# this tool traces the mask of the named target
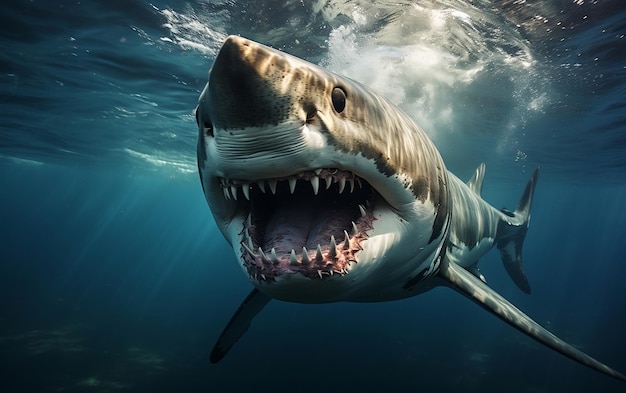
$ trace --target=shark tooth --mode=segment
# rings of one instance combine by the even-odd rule
[[[351,194],[354,190],[354,179],[348,179],[348,181],[350,185],[350,192]]]
[[[270,264],[271,262],[269,258],[266,255],[261,248],[260,246],[258,249],[259,254],[261,257],[264,264]]]
[[[354,221],[350,222],[352,223],[352,227],[353,235],[356,236],[359,232],[358,228]]]
[[[345,239],[342,246],[343,250],[347,250],[349,247],[350,241],[350,237],[347,231],[345,229],[344,232]]]
[[[329,189],[332,183],[333,178],[332,177],[331,175],[326,175],[328,176],[324,179],[326,184],[326,189]]]
[[[365,217],[367,214],[365,209],[360,203],[358,206],[360,211],[361,217]]]
[[[268,181],[270,189],[272,193],[272,194],[276,194],[277,181],[275,180],[270,180]]]
[[[275,248],[272,248],[270,252],[270,257],[272,261],[275,265],[279,263],[278,257],[277,257],[276,253]]]
[[[319,175],[322,171],[322,169],[320,168],[316,169],[314,171],[316,175]]]
[[[330,247],[329,254],[331,258],[335,259],[337,254],[336,249],[336,242],[334,236],[331,235]]]
[[[295,190],[297,181],[295,178],[292,178],[288,179],[288,180],[290,191],[290,193],[293,194]]]
[[[311,262],[308,256],[308,251],[305,246],[302,250],[303,252],[303,256],[302,260],[303,264],[307,264],[307,266]]]
[[[323,256],[321,248],[321,247],[318,243],[317,247],[316,258],[316,262],[322,262],[323,260]]]
[[[293,265],[298,265],[298,262],[296,254],[294,249],[291,250],[290,259],[290,264]]]
[[[252,250],[245,242],[241,242],[242,247],[243,247],[248,254],[254,258],[256,258],[256,256]]]
[[[363,188],[362,182],[361,181],[359,177],[355,177],[355,179],[359,187],[359,188]]]
[[[248,184],[243,184],[242,186],[242,190],[244,195],[247,200],[250,200],[249,189],[250,191],[250,185]]]
[[[314,195],[317,195],[319,190],[319,178],[318,176],[314,176],[312,177],[311,177],[310,181],[313,189]]]
[[[225,199],[230,200],[231,198],[230,194],[229,189],[228,187],[223,187],[223,191]]]
[[[259,188],[262,193],[266,193],[265,185],[265,181],[264,180],[260,180],[257,184]]]
[[[321,270],[317,270],[317,272],[321,280],[323,278],[322,273],[322,271]]]
[[[345,187],[345,179],[344,177],[340,177],[339,181],[338,179],[339,187],[339,193],[341,194],[343,191]]]
[[[232,196],[236,201],[237,199],[237,190],[236,186],[231,185],[230,188],[230,192]]]

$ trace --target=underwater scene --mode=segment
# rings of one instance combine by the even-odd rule
[[[220,225],[218,211],[207,203],[197,164],[206,164],[195,111],[221,47],[229,35],[240,36],[300,58],[365,86],[405,112],[433,142],[448,170],[466,183],[484,162],[483,200],[512,216],[536,167],[540,169],[532,200],[532,218],[524,242],[523,269],[531,290],[524,293],[495,248],[480,258],[480,271],[488,286],[559,338],[619,372],[626,372],[626,53],[626,5],[617,0],[593,1],[446,0],[414,1],[265,0],[259,1],[7,0],[0,7],[0,392],[351,392],[355,391],[486,392],[624,392],[626,383],[579,364],[522,333],[445,285],[394,301],[269,302],[219,363],[210,361],[213,347],[254,285]],[[200,115],[223,104],[214,98]],[[248,118],[243,104],[234,117]]]

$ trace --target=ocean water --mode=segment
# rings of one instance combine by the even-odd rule
[[[626,372],[626,86],[626,7],[619,0],[503,1],[234,1],[45,1],[8,0],[0,8],[0,392],[223,392],[246,391],[299,392],[404,391],[439,392],[624,392],[626,385],[582,366],[538,344],[445,287],[407,300],[386,303],[305,305],[272,301],[221,363],[210,365],[207,356],[225,324],[251,287],[213,221],[199,183],[195,161],[197,130],[192,112],[217,51],[227,34],[238,34],[275,47],[358,80],[386,96],[413,117],[435,141],[451,171],[466,179],[480,162],[488,163],[483,196],[497,207],[514,207],[533,168],[542,167],[523,257],[533,294],[523,295],[508,278],[495,251],[483,258],[480,266],[490,285],[555,334],[618,370]]]

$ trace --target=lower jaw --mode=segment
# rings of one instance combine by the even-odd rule
[[[328,278],[345,276],[358,261],[358,254],[362,249],[362,243],[368,238],[367,231],[372,229],[374,217],[370,209],[363,209],[361,217],[352,222],[351,228],[344,230],[342,235],[336,237],[332,235],[325,242],[321,241],[316,246],[311,246],[311,241],[306,242],[309,247],[294,244],[292,248],[286,247],[283,243],[278,247],[270,247],[266,244],[264,249],[255,242],[250,234],[252,222],[249,215],[243,222],[243,230],[239,233],[241,258],[243,266],[251,279],[261,282],[272,283],[280,276],[285,277],[296,274],[315,280],[323,280]]]

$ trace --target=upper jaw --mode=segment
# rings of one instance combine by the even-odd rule
[[[339,194],[345,193],[350,193],[363,188],[363,180],[352,172],[341,170],[337,168],[317,168],[315,169],[302,171],[289,176],[274,176],[255,180],[245,179],[234,179],[226,177],[219,177],[220,186],[226,199],[232,199],[236,200],[242,197],[249,201],[251,190],[257,188],[262,194],[270,193],[275,195],[278,189],[278,184],[285,182],[291,194],[294,194],[298,185],[302,187],[304,183],[309,183],[314,196],[318,195],[321,190],[328,190],[333,184],[337,184],[337,190]]]
[[[411,214],[410,205],[415,202],[415,197],[405,179],[400,175],[385,175],[378,170],[376,162],[369,158],[339,151],[327,143],[314,146],[304,138],[292,139],[291,145],[280,149],[267,150],[260,154],[243,154],[224,159],[225,153],[212,151],[211,145],[207,149],[208,159],[200,168],[200,173],[206,188],[213,196],[209,202],[210,206],[221,205],[232,200],[249,199],[251,189],[271,192],[272,188],[283,182],[290,188],[300,189],[304,183],[310,183],[305,187],[315,193],[337,183],[338,192],[345,193],[360,189],[366,183],[373,188],[392,209],[402,216]],[[230,211],[227,206],[222,206],[217,210]],[[271,138],[275,140],[281,140],[280,136]]]

